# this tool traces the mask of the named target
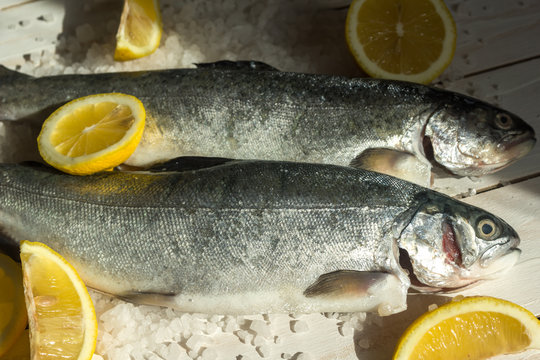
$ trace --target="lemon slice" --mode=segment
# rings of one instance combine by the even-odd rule
[[[27,324],[27,320],[22,282],[22,275],[21,266],[4,254],[0,254],[0,347],[0,358],[10,349],[20,336]]]
[[[112,168],[122,163],[134,152],[142,137],[145,121],[145,111],[141,102],[135,97],[128,95],[116,93],[89,95],[72,101],[59,108],[46,119],[38,138],[38,149],[44,160],[51,165],[67,173],[79,175],[85,175]]]
[[[116,37],[117,42],[114,57],[115,60],[123,61],[135,59],[151,54],[158,48],[162,33],[162,28],[161,15],[158,0],[125,0],[120,22]]]
[[[504,300],[490,297],[469,297],[462,300],[448,303],[419,317],[405,332],[400,339],[393,360],[417,360],[424,359],[437,360],[486,359],[493,356],[520,352],[529,349],[540,349],[540,321],[532,313],[518,305]]]
[[[349,48],[359,65],[372,77],[410,81],[427,84],[440,75],[450,63],[454,54],[456,39],[456,29],[452,16],[442,0],[354,0],[349,9],[346,22],[346,38]]]
[[[84,284],[75,270],[68,262],[57,253],[42,243],[36,242],[22,241],[21,246],[21,259],[23,267],[23,279],[30,330],[30,344],[32,359],[76,359],[80,360],[92,358],[95,349],[97,334],[97,323],[93,303]]]

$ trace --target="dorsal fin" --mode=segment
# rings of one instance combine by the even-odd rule
[[[199,68],[210,68],[224,70],[231,70],[268,71],[279,71],[279,70],[263,62],[255,61],[233,61],[223,60],[218,62],[206,63],[200,63],[194,64]]]
[[[234,159],[214,157],[184,156],[186,157],[178,157],[167,161],[162,163],[156,164],[145,170],[152,172],[179,172],[204,169],[220,165],[228,162],[235,161]]]
[[[31,76],[12,70],[2,65],[0,65],[0,78],[5,77],[31,77]]]

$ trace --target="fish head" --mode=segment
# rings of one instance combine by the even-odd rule
[[[530,152],[536,142],[534,129],[516,115],[475,99],[453,93],[453,99],[448,100],[432,114],[425,128],[424,149],[427,157],[450,172],[459,176],[480,176],[500,170]]]
[[[433,289],[462,287],[483,279],[495,278],[511,268],[517,261],[521,252],[517,247],[520,241],[516,231],[502,219],[479,208],[444,197],[440,198],[427,194],[428,201],[423,203],[403,231],[398,241],[401,255],[400,262],[404,264],[402,257],[407,256],[407,266],[414,284],[418,280],[418,288],[426,287]]]

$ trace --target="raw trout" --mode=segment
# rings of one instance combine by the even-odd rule
[[[0,165],[0,203],[2,234],[15,244],[24,239],[43,242],[64,256],[77,270],[90,287],[137,302],[164,305],[191,312],[234,314],[249,314],[263,312],[329,312],[374,311],[386,315],[406,309],[406,292],[412,283],[401,264],[409,264],[420,287],[441,288],[459,287],[497,275],[517,262],[519,238],[509,225],[494,215],[427,189],[393,177],[355,168],[320,164],[253,161],[213,162],[208,168],[178,172],[138,173],[116,171],[81,177],[67,175],[46,168],[21,165]]]
[[[142,142],[127,164],[142,167],[180,156],[201,156],[325,163],[349,166],[367,149],[390,149],[411,154],[428,164],[433,163],[457,175],[476,176],[499,170],[528,153],[536,142],[533,129],[517,116],[488,104],[463,95],[413,83],[375,79],[352,79],[344,77],[281,72],[265,64],[256,62],[225,62],[200,64],[197,69],[185,69],[124,73],[113,73],[86,75],[69,75],[33,78],[0,67],[0,120],[33,119],[35,128],[25,146],[34,141],[44,119],[54,110],[67,101],[90,94],[109,92],[121,92],[137,96],[147,108],[147,126]],[[17,127],[15,135],[20,136],[21,129]],[[388,163],[395,158],[390,152]]]

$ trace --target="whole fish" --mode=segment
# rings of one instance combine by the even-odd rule
[[[412,283],[407,274],[412,272],[419,287],[441,288],[460,287],[501,273],[517,262],[519,238],[515,231],[501,219],[480,209],[394,177],[354,168],[320,164],[254,161],[214,161],[203,168],[183,171],[161,171],[156,173],[108,172],[82,177],[67,175],[46,168],[21,165],[0,165],[0,222],[2,234],[15,244],[24,239],[43,242],[64,256],[76,269],[90,287],[137,302],[171,306],[185,311],[206,313],[319,312],[376,311],[383,316],[406,309],[406,292]]]
[[[386,154],[386,148],[412,154],[430,166],[430,162],[455,174],[463,176],[478,176],[496,171],[529,153],[535,142],[534,130],[517,116],[481,101],[455,93],[417,84],[395,81],[282,72],[260,62],[221,62],[209,64],[199,64],[198,68],[139,72],[57,76],[34,78],[0,67],[0,120],[33,119],[34,130],[31,134],[34,138],[47,115],[67,101],[90,94],[109,92],[120,92],[137,96],[147,109],[147,125],[141,144],[126,164],[143,167],[180,156],[200,156],[326,163],[338,165],[363,166],[357,159],[368,149],[377,154],[377,160],[391,162],[396,158],[394,153]],[[21,128],[16,128],[14,135],[20,136]],[[22,142],[27,146],[36,139]]]

